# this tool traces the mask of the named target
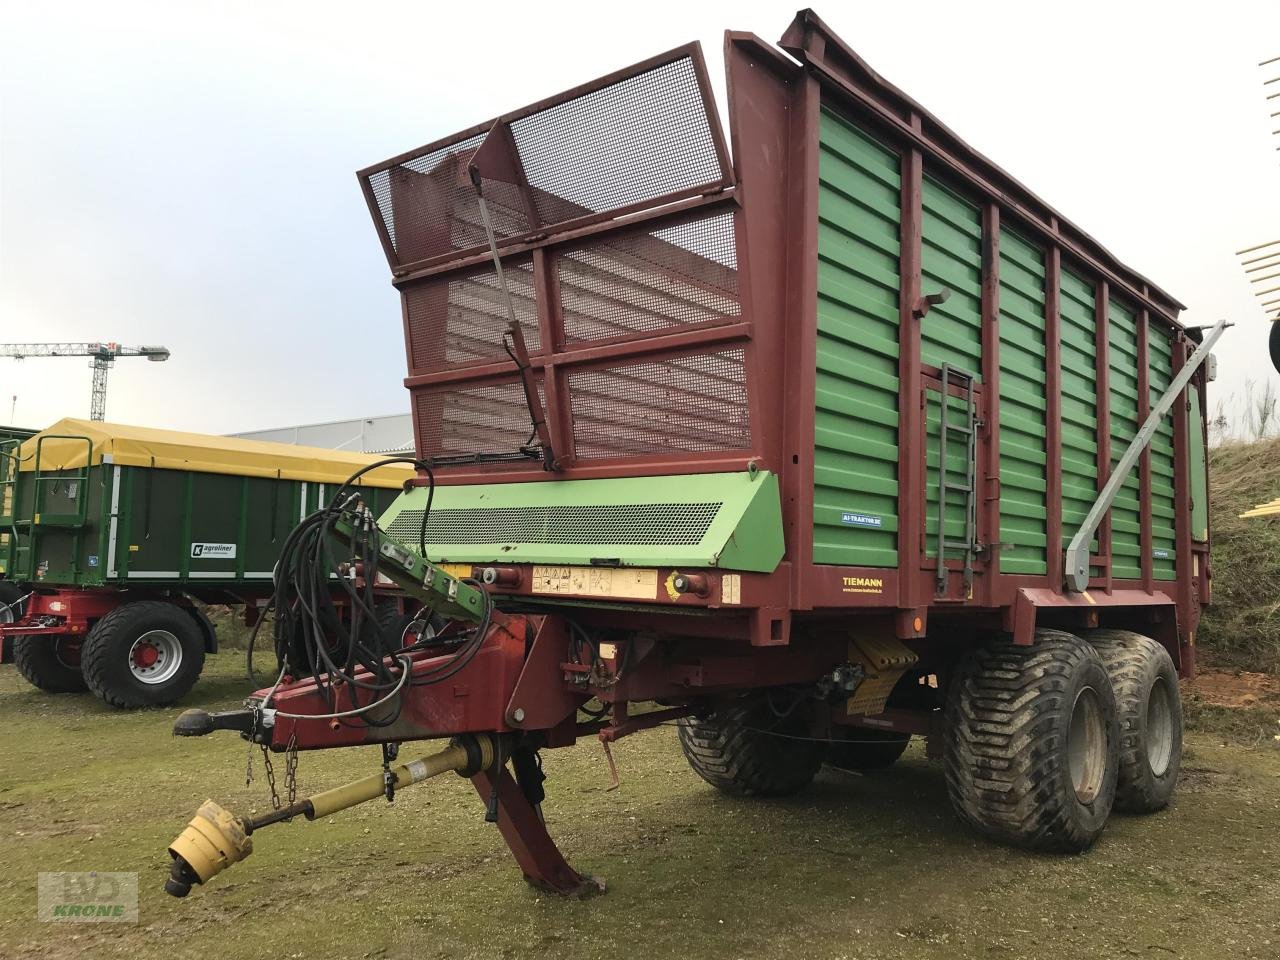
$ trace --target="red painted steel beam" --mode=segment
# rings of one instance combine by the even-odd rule
[[[926,438],[925,405],[921,350],[921,319],[914,310],[921,297],[922,194],[923,160],[919,150],[909,148],[901,154],[900,272],[899,401],[899,470],[898,479],[899,501],[898,564],[901,575],[899,579],[899,607],[909,610],[925,607],[932,593],[931,579],[920,571],[925,559],[925,454]],[[910,122],[918,127],[919,118],[915,117]]]
[[[980,526],[979,533],[988,546],[981,594],[988,605],[994,605],[1000,573],[1001,520],[1000,411],[1000,213],[998,205],[990,202],[983,207],[982,292],[982,369],[986,424],[984,450],[985,477],[980,487],[983,499],[979,507]]]
[[[659,229],[670,225],[666,221],[677,221],[683,214],[702,213],[704,208],[730,207],[736,204],[738,198],[737,187],[726,187],[710,193],[623,215],[618,215],[554,233],[499,242],[500,254],[503,260],[541,248],[561,247],[599,235],[646,225]],[[424,279],[467,272],[492,263],[492,257],[487,248],[474,248],[446,260],[438,259],[421,266],[414,265],[396,272],[392,281],[393,285],[400,286]]]
[[[1061,249],[1053,244],[1046,252],[1046,305],[1045,328],[1046,352],[1046,545],[1048,582],[1055,591],[1064,587],[1063,567],[1064,563],[1062,505],[1061,355],[1060,332]]]
[[[1110,287],[1106,279],[1097,281],[1095,288],[1095,371],[1096,393],[1096,490],[1101,491],[1110,477],[1111,470],[1110,427],[1109,309]],[[1111,591],[1113,578],[1112,511],[1108,510],[1098,528],[1098,557],[1103,568],[1104,589]]]
[[[787,221],[790,225],[786,258],[787,275],[785,325],[790,334],[786,346],[784,454],[791,454],[784,481],[784,514],[793,518],[786,547],[792,560],[792,609],[805,610],[813,606],[809,591],[813,571],[815,422],[816,416],[818,221],[820,90],[813,77],[804,77],[795,87],[788,152]]]
[[[1145,590],[1152,593],[1155,589],[1152,497],[1152,482],[1150,452],[1150,444],[1143,448],[1140,458],[1140,539],[1142,582]],[[1148,346],[1149,326],[1148,313],[1145,308],[1138,312],[1137,332],[1138,342],[1138,422],[1143,425],[1150,413],[1150,393],[1149,350]]]

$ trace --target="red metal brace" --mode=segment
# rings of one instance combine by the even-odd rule
[[[603,880],[579,874],[566,861],[548,832],[538,812],[528,801],[505,765],[497,772],[483,771],[470,779],[482,799],[487,802],[496,789],[498,801],[498,828],[528,882],[541,890],[575,898],[580,898],[605,891]]]

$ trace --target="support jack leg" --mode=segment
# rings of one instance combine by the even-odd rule
[[[497,770],[483,771],[470,779],[482,800],[487,803],[496,789],[498,801],[498,828],[528,882],[540,890],[574,898],[580,898],[603,892],[605,888],[602,880],[578,874],[566,861],[547,831],[538,811],[531,805],[507,768],[503,766]]]

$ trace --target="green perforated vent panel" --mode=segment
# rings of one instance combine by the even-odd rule
[[[625,566],[690,566],[769,572],[776,568],[784,553],[780,494],[776,476],[766,470],[728,473],[437,486],[427,526],[426,543],[429,558],[441,562],[477,563],[592,564],[606,561]],[[405,493],[379,518],[379,526],[410,549],[417,550],[427,489],[418,488]]]
[[[670,503],[588,506],[529,506],[433,510],[428,520],[426,539],[432,543],[491,543],[651,545],[695,545],[702,541],[723,503]],[[419,540],[422,515],[421,509],[405,509],[387,525],[387,533],[411,543]]]

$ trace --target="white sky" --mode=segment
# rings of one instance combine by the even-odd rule
[[[356,169],[692,39],[701,39],[717,90],[723,90],[722,30],[750,30],[774,43],[795,13],[789,5],[742,2],[370,4],[280,3],[36,3],[0,0],[0,341],[104,340],[169,346],[174,357],[165,365],[122,359],[112,373],[107,419],[215,433],[408,410],[398,299],[353,173]],[[1280,382],[1266,359],[1264,319],[1233,252],[1280,236],[1280,118],[1269,120],[1258,61],[1280,54],[1280,3],[958,3],[905,4],[831,3],[817,12],[879,71],[1116,254],[1187,304],[1186,323],[1209,323],[1226,314],[1239,322],[1221,346],[1216,398],[1241,397],[1246,380]],[[87,416],[90,378],[87,360],[0,360],[0,422],[12,420],[39,428],[63,416]]]

